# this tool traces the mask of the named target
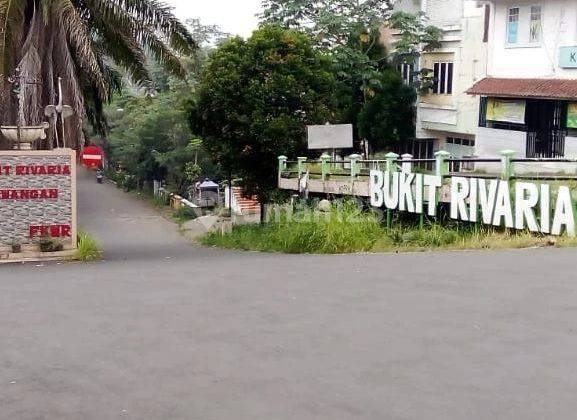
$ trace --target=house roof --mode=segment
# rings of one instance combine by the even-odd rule
[[[215,182],[208,180],[206,180],[200,184],[199,187],[201,189],[217,188],[219,187],[218,184],[214,183]]]
[[[571,79],[523,79],[501,78],[485,78],[474,84],[466,93],[473,95],[481,95],[497,97],[520,98],[551,99],[558,99],[577,100],[577,80]]]

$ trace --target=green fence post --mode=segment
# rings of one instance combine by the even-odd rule
[[[447,162],[451,155],[449,152],[441,150],[435,153],[435,157],[436,161],[435,166],[435,172],[436,176],[444,177],[449,174],[449,162]]]
[[[501,153],[501,176],[502,180],[508,181],[514,177],[514,166],[512,160],[516,152],[512,150],[502,150]]]
[[[350,162],[350,171],[351,183],[355,183],[354,182],[357,176],[360,172],[360,167],[359,162],[362,158],[362,156],[358,154],[353,154],[349,156]]]
[[[327,180],[327,179],[330,174],[330,164],[331,156],[325,153],[321,155],[320,160],[321,160],[322,180],[323,182]]]
[[[398,172],[398,167],[397,162],[399,155],[393,152],[385,154],[386,167],[386,171],[389,173],[394,172]],[[392,228],[393,220],[393,211],[390,209],[386,209],[386,215],[387,221],[386,219],[387,228]]]
[[[282,155],[278,157],[278,178],[280,179],[282,176],[282,172],[284,172],[287,168],[287,162],[288,158],[286,156]]]
[[[298,174],[299,180],[306,171],[306,165],[307,157],[299,157],[297,158],[298,166]]]
[[[396,163],[399,157],[399,155],[395,153],[388,153],[385,155],[386,167],[386,171],[391,172],[396,172],[398,169],[397,163]]]

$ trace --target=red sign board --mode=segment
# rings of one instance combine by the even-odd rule
[[[81,161],[84,166],[90,169],[99,169],[103,167],[104,154],[103,150],[97,146],[88,146],[83,149],[81,156]]]

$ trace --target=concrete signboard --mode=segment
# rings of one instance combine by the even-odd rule
[[[577,46],[570,46],[566,47],[561,47],[559,57],[560,62],[559,65],[562,68],[577,68]]]
[[[0,248],[7,248],[14,244],[19,244],[25,246],[37,244],[41,238],[48,238],[62,243],[65,249],[75,249],[77,230],[76,221],[76,160],[75,151],[68,149],[59,149],[51,151],[0,151]]]
[[[450,215],[452,219],[522,230],[527,229],[531,231],[546,234],[576,236],[575,209],[575,201],[568,186],[563,185],[557,186],[524,182],[513,183],[497,179],[455,177],[449,177],[450,193],[448,200],[450,207]],[[372,170],[370,174],[370,194],[372,206],[432,216],[436,216],[438,199],[443,183],[443,177],[411,173]]]
[[[308,135],[308,149],[315,150],[344,149],[353,147],[353,128],[351,124],[343,124],[339,125],[315,125],[307,127]]]

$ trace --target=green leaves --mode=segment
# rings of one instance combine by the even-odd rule
[[[440,40],[442,33],[441,29],[434,26],[425,25],[424,13],[413,14],[400,11],[393,13],[389,21],[389,27],[398,31],[400,35],[395,44],[395,53],[397,62],[402,62],[413,63],[422,51],[428,51],[440,48]]]
[[[271,25],[257,31],[246,41],[239,38],[234,38],[222,44],[212,55],[203,73],[198,92],[198,99],[192,107],[190,112],[193,131],[202,138],[206,147],[225,171],[231,170],[243,180],[243,186],[248,194],[258,194],[261,199],[266,199],[276,185],[276,157],[280,154],[292,155],[303,152],[306,147],[306,124],[323,123],[332,120],[334,77],[331,72],[331,64],[325,56],[314,50],[308,37],[295,31],[285,30]]]
[[[305,32],[311,35],[317,41],[319,45],[331,48],[337,45],[345,45],[349,42],[351,34],[362,32],[369,34],[387,20],[392,10],[392,0],[317,0],[313,2],[305,0],[264,0],[262,3],[264,11],[260,17],[263,24],[275,24]]]

